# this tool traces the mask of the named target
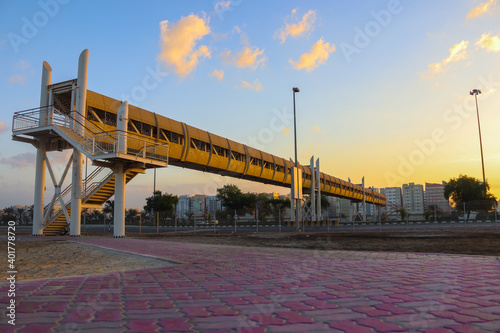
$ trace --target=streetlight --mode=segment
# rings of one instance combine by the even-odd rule
[[[294,133],[295,153],[295,167],[297,171],[298,169],[297,148],[297,140],[296,119],[296,114],[295,97],[295,93],[300,92],[299,88],[295,87],[292,88],[293,94],[293,98],[294,118]],[[299,226],[300,213],[299,210],[299,200],[301,200],[297,198],[295,202],[295,217],[297,225],[298,228]],[[297,179],[294,180],[297,181]],[[293,197],[292,200],[294,200]]]
[[[294,116],[294,133],[295,151],[295,167],[298,167],[297,154],[297,139],[296,120],[296,114],[295,97],[295,93],[300,92],[299,88],[295,87],[291,90],[293,90],[293,98]]]
[[[479,115],[477,97],[478,94],[481,94],[481,90],[477,89],[475,89],[470,92],[470,95],[474,95],[475,99],[477,115],[479,134],[480,148],[481,154],[482,170],[483,180],[483,184],[485,187],[485,194],[486,192],[486,182],[485,178],[484,161],[482,143],[481,131]]]

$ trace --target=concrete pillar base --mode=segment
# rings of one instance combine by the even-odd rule
[[[120,235],[118,236],[114,236],[111,238],[126,238],[126,236],[124,235]]]

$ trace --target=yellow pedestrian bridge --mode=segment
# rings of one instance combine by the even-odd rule
[[[120,222],[124,210],[125,184],[138,174],[149,168],[165,167],[171,165],[279,186],[291,187],[293,162],[192,126],[140,108],[87,89],[88,50],[81,53],[77,79],[51,84],[51,67],[44,61],[42,77],[41,108],[15,112],[13,122],[13,139],[33,144],[37,149],[37,159],[35,183],[34,235],[43,235],[57,234],[70,225],[70,236],[78,236],[80,232],[80,214],[71,215],[71,211],[82,211],[87,208],[99,206],[115,194],[115,237],[124,237],[124,224]],[[364,201],[378,205],[386,205],[386,199],[383,194],[320,172],[317,183],[322,194],[349,199],[356,202]],[[45,152],[59,151],[73,148],[73,154],[61,179],[56,180]],[[50,204],[44,207],[44,188],[46,167],[55,187],[55,194]],[[81,175],[81,158],[83,154],[100,167],[84,180]],[[309,166],[299,165],[302,175],[302,186],[306,194],[310,190],[314,177]],[[61,186],[72,164],[72,184],[62,191]]]

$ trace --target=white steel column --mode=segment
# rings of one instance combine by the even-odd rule
[[[120,106],[117,113],[117,128],[118,132],[117,135],[118,147],[117,152],[127,154],[127,136],[128,114],[128,102],[124,100]]]
[[[81,220],[82,179],[82,174],[83,154],[78,149],[74,148],[73,157],[72,187],[71,208],[70,236],[80,236]],[[83,125],[85,121],[86,109],[87,81],[88,69],[88,61],[89,53],[87,49],[81,53],[79,60],[77,83],[77,90],[76,111],[82,115],[74,114],[74,118],[78,120]],[[74,126],[75,131],[83,133],[83,127],[79,124],[75,123]]]
[[[311,181],[310,196],[311,204],[310,208],[311,212],[311,219],[314,223],[317,219],[316,214],[316,187],[314,163],[314,156],[312,156],[310,160]]]
[[[318,189],[317,194],[317,198],[316,211],[317,209],[316,216],[318,221],[322,221],[322,217],[321,190],[321,181],[320,174],[319,157],[316,161],[316,175],[317,189]]]
[[[37,236],[43,234],[43,219],[44,197],[45,184],[46,162],[46,152],[45,141],[41,140],[37,149],[36,160],[35,180],[34,197],[33,220],[33,225],[32,234]],[[40,107],[46,109],[41,109],[39,121],[41,126],[45,125],[47,120],[47,109],[49,98],[48,87],[51,83],[52,70],[49,64],[44,60],[42,70],[41,90],[40,101]]]
[[[125,237],[125,176],[124,167],[123,163],[117,163],[113,169],[115,176],[115,183],[114,206],[114,212],[113,216],[114,220],[113,222],[114,228],[113,238],[121,238]]]

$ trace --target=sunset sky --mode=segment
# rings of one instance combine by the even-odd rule
[[[79,53],[86,48],[90,51],[88,89],[120,100],[285,158],[294,157],[292,86],[301,88],[296,96],[299,163],[308,164],[312,155],[320,159],[322,172],[359,184],[364,175],[367,186],[384,187],[410,183],[439,183],[462,174],[482,179],[477,119],[474,98],[468,94],[473,89],[482,89],[482,94],[478,96],[486,174],[494,195],[500,198],[500,5],[497,0],[387,1],[248,1],[76,1],[62,0],[20,1],[0,1],[0,98],[2,102],[0,113],[0,208],[17,204],[33,204],[35,147],[10,140],[13,112],[39,106],[42,61],[47,61],[53,68],[53,83],[76,78]],[[286,189],[174,167],[157,170],[157,189],[174,194],[215,194],[216,188],[234,182],[244,191],[289,193]],[[151,169],[127,185],[127,207],[142,208],[153,189],[153,173]],[[56,173],[62,173],[68,153],[50,153]],[[53,193],[51,182],[47,176],[47,202]]]

